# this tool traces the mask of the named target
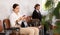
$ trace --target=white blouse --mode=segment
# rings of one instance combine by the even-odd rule
[[[18,18],[22,17],[22,16],[19,12],[17,16],[14,12],[10,15],[9,20],[10,18],[11,27],[15,27],[16,21],[17,19],[18,21]]]

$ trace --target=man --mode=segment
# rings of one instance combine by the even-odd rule
[[[38,31],[39,32],[39,30],[36,28],[35,27],[33,28],[33,27],[26,27],[26,28],[23,28],[21,27],[21,22],[25,20],[25,16],[23,16],[22,14],[19,13],[19,5],[18,4],[15,4],[13,5],[13,13],[10,15],[9,19],[10,19],[10,22],[11,22],[11,27],[19,27],[20,28],[20,34],[27,34],[27,35],[39,35]],[[16,20],[19,23],[19,25],[16,24]],[[20,25],[20,26],[19,25]]]

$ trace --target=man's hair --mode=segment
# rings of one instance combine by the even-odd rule
[[[16,4],[13,4],[13,9],[14,9],[18,6],[20,5]]]
[[[36,7],[40,6],[40,4],[36,4],[34,8],[36,9]]]

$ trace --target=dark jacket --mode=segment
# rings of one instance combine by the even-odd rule
[[[42,20],[42,16],[40,12],[39,13],[35,10],[34,9],[32,16],[33,19],[39,19],[41,21]]]

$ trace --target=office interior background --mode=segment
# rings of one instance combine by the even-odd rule
[[[28,16],[31,16],[33,12],[34,8],[34,5],[38,3],[39,5],[40,3],[40,11],[43,16],[46,16],[46,19],[44,20],[49,20],[49,15],[47,14],[49,14],[51,10],[50,11],[48,7],[46,10],[45,6],[45,2],[46,4],[47,0],[0,0],[0,20],[2,20],[8,18],[9,18],[9,16],[12,12],[12,6],[15,2],[16,3],[20,5],[20,11],[22,15],[22,13]],[[56,8],[58,4],[60,1],[60,0],[53,0],[54,3],[53,6],[51,6],[51,8],[54,7],[52,8]],[[55,17],[53,17],[51,21],[52,21],[52,25],[55,26],[56,24],[55,25],[56,21]],[[59,8],[59,12],[60,14],[60,10]],[[59,7],[60,9],[60,4]],[[54,33],[56,33],[55,31]],[[53,9],[53,10],[54,10],[55,9]],[[60,17],[60,16],[59,15],[59,17]],[[59,32],[60,34],[60,31]]]

